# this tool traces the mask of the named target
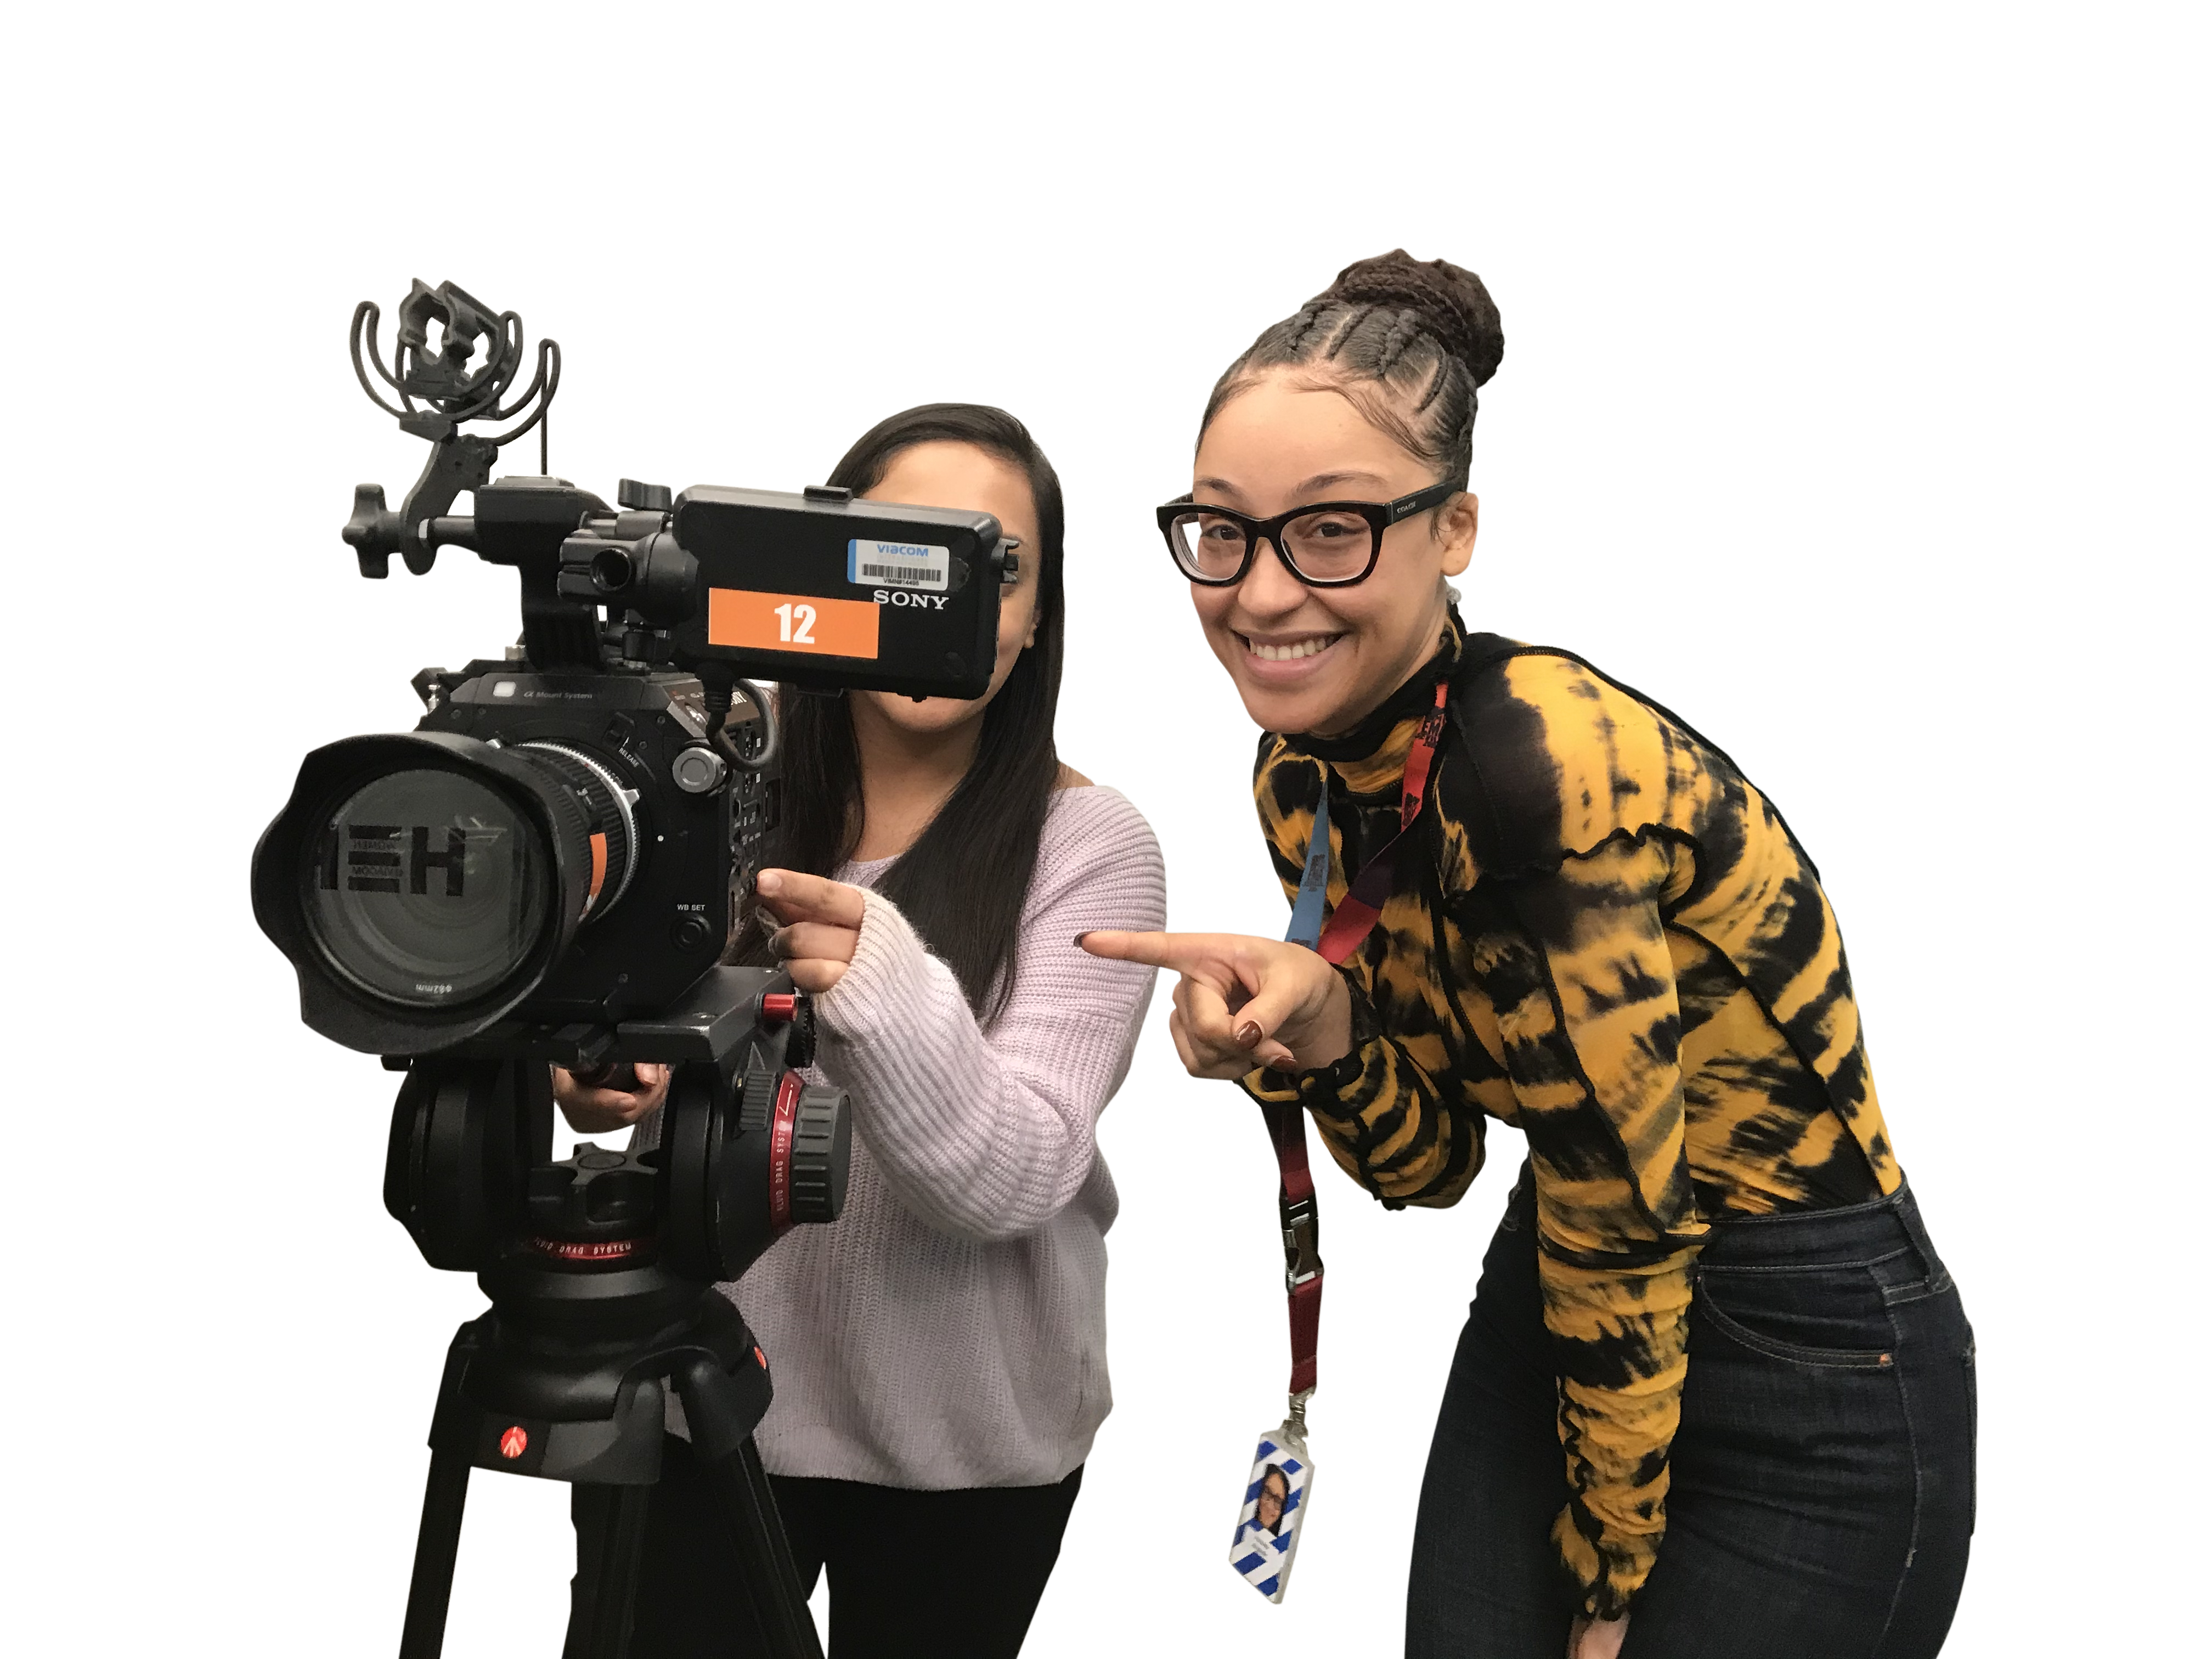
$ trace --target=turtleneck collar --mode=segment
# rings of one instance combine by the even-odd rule
[[[1322,761],[1339,772],[1352,792],[1366,793],[1396,787],[1420,721],[1433,705],[1436,684],[1455,672],[1464,647],[1466,629],[1455,607],[1450,607],[1437,653],[1350,732],[1331,738],[1308,734],[1287,734],[1284,739],[1291,751]]]

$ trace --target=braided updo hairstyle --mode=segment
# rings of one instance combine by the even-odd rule
[[[1504,352],[1499,311],[1478,276],[1443,260],[1416,261],[1401,249],[1346,266],[1331,286],[1294,314],[1265,330],[1218,381],[1206,410],[1200,435],[1223,406],[1271,371],[1285,367],[1309,369],[1316,384],[1339,391],[1354,402],[1366,418],[1410,452],[1441,469],[1442,479],[1464,489],[1468,483],[1478,389],[1495,373]]]

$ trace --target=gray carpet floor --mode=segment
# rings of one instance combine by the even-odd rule
[[[1088,1479],[1026,1650],[1032,1659],[1394,1659],[1401,1644],[1401,1597],[1420,1469],[1468,1291],[1351,1285],[1329,1292],[1325,1381],[1311,1426],[1316,1480],[1312,1524],[1286,1606],[1268,1609],[1228,1569],[1228,1532],[1255,1432],[1281,1414],[1285,1347],[1282,1290],[1156,1290],[1121,1297],[1131,1349],[1166,1379],[1183,1404],[1183,1427],[1146,1484]],[[471,1480],[446,1650],[459,1659],[554,1659],[568,1596],[568,1502],[564,1487],[484,1473]],[[392,1390],[392,1542],[401,1598],[422,1496],[422,1433],[454,1317],[427,1315],[378,1320],[378,1347]],[[1956,1659],[1960,1636],[1954,1630],[1943,1659]]]

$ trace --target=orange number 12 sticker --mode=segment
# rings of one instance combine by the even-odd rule
[[[710,587],[707,641],[713,646],[875,659],[878,655],[879,607],[871,602]]]

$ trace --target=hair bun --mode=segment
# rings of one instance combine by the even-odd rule
[[[1464,365],[1478,388],[1492,377],[1503,356],[1503,336],[1500,313],[1478,276],[1442,259],[1420,262],[1399,248],[1383,255],[1360,260],[1345,268],[1319,301],[1413,308],[1448,350]]]

